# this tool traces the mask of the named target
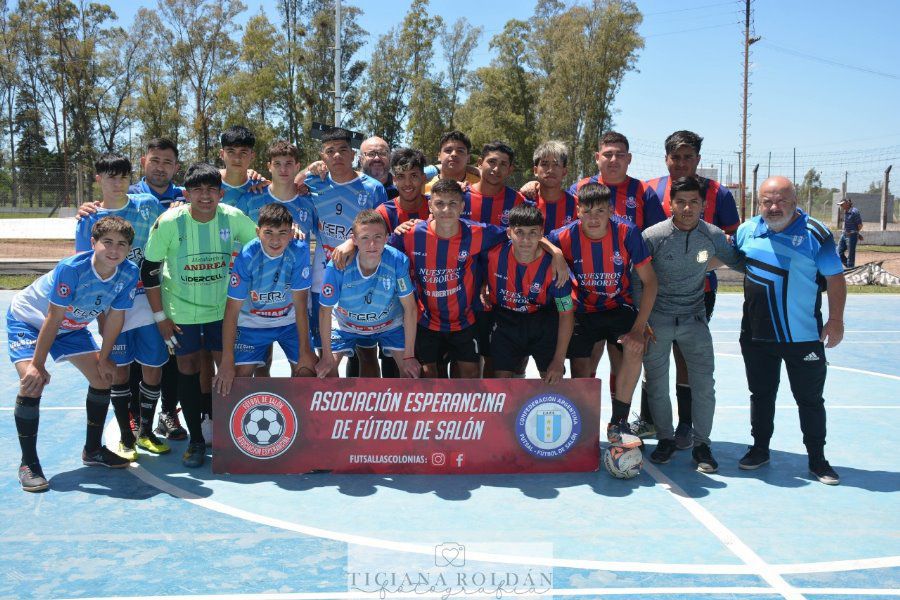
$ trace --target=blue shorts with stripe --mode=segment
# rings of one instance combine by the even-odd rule
[[[6,328],[8,340],[8,351],[11,362],[15,364],[24,361],[29,361],[33,358],[39,333],[38,329],[13,317],[9,310],[6,316]],[[49,351],[51,357],[58,362],[63,361],[73,356],[98,352],[99,348],[90,332],[86,328],[57,335]]]
[[[269,349],[276,341],[284,352],[289,362],[297,364],[299,356],[299,341],[296,324],[283,325],[285,326],[264,328],[256,327],[238,327],[234,350],[234,359],[235,365],[262,365],[266,363]]]
[[[132,329],[121,333],[117,339],[109,358],[119,366],[128,365],[135,361],[142,365],[153,367],[161,367],[170,359],[167,350],[156,324],[150,324]]]

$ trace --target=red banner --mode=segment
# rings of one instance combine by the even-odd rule
[[[243,474],[292,474],[314,472],[398,474],[532,473],[594,471],[599,468],[600,379],[567,379],[550,387],[539,380],[505,379],[501,380],[250,378],[236,378],[230,395],[216,398],[217,408],[214,433],[213,472]]]

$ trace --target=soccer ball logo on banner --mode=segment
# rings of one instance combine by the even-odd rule
[[[291,445],[296,438],[299,422],[292,406],[280,396],[264,392],[248,395],[235,406],[230,419],[230,431],[232,439],[239,450],[251,458],[264,459],[271,459],[283,454]]]

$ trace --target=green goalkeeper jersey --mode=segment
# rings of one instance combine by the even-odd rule
[[[214,218],[205,224],[194,220],[187,205],[168,210],[159,217],[152,228],[144,251],[146,260],[162,263],[162,299],[165,312],[176,324],[197,324],[213,322],[223,318],[226,303],[229,271],[233,256],[242,246],[256,237],[256,224],[238,209],[220,203]]]

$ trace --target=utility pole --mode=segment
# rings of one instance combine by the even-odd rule
[[[334,90],[335,101],[334,108],[334,126],[340,126],[342,118],[342,98],[341,83],[342,61],[341,30],[342,25],[341,16],[341,0],[335,0],[335,22],[334,41],[335,39]]]
[[[752,213],[755,214],[756,212],[756,208],[758,205],[757,193],[758,185],[758,171],[760,166],[758,162],[753,170],[753,182],[751,192],[751,200],[753,208]]]
[[[888,190],[890,179],[890,172],[893,165],[889,165],[885,170],[884,174],[881,197],[880,231],[885,231],[887,225],[888,203]]]
[[[796,172],[796,147],[794,147],[793,150],[793,175],[792,182],[796,186],[797,179]]]
[[[740,184],[740,198],[741,220],[745,220],[746,216],[746,172],[748,116],[749,76],[749,62],[750,46],[761,39],[759,36],[750,38],[751,10],[751,0],[745,0],[745,24],[744,49],[743,94],[742,135],[742,145],[740,165],[740,171],[741,175]]]
[[[771,158],[772,154],[770,150],[768,154],[767,173],[767,177],[768,179],[771,175]]]

